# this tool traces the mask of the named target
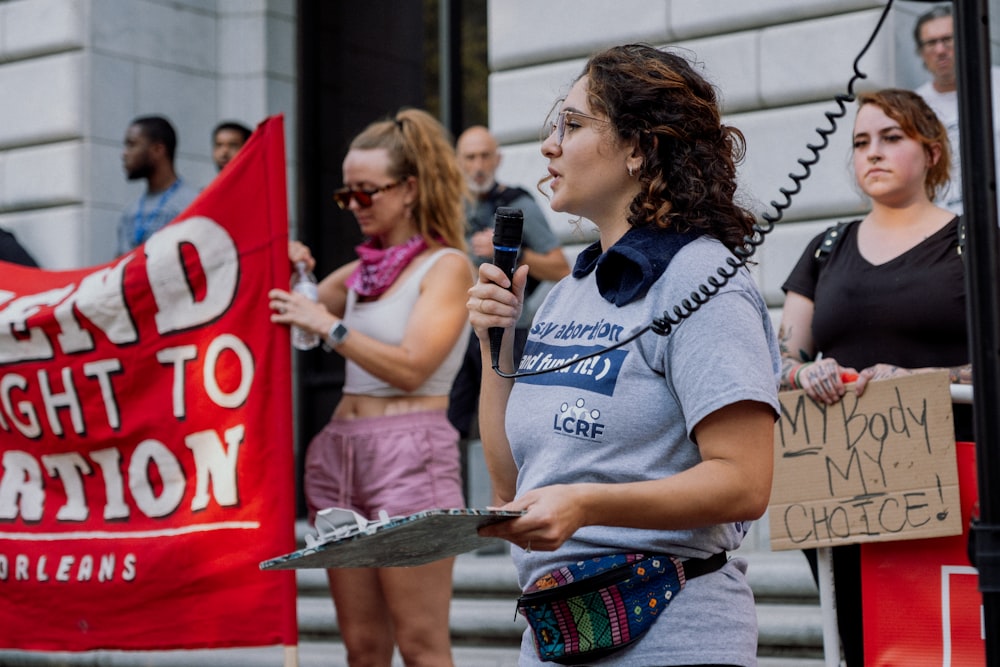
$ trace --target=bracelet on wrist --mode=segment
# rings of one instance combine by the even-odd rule
[[[784,381],[789,389],[795,389],[797,388],[794,381],[794,375],[795,373],[801,365],[800,363],[789,368],[784,377]]]
[[[811,365],[814,362],[809,362],[799,365],[795,370],[793,381],[793,387],[799,389],[803,388],[800,382],[800,375],[803,369]]]

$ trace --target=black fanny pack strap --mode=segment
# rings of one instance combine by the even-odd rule
[[[723,567],[728,561],[727,552],[723,551],[704,559],[688,559],[681,562],[684,579],[689,580],[699,576],[713,572]]]

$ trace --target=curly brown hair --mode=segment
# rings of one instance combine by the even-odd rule
[[[634,227],[654,225],[682,232],[701,232],[718,239],[731,250],[743,245],[755,222],[753,214],[735,203],[736,166],[745,153],[745,138],[739,129],[722,124],[715,88],[683,56],[642,44],[630,44],[610,48],[591,57],[580,78],[587,77],[589,102],[592,108],[606,116],[621,141],[636,141],[644,157],[638,176],[643,189],[631,202],[628,219]]]

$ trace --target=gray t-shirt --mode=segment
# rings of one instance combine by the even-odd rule
[[[507,433],[518,472],[517,493],[554,484],[586,482],[611,483],[666,478],[700,463],[700,454],[689,434],[702,419],[720,408],[746,399],[768,404],[778,413],[777,384],[780,362],[776,339],[765,303],[748,272],[742,269],[720,292],[665,338],[648,331],[635,341],[565,370],[517,379],[507,405]],[[731,255],[719,242],[703,237],[684,246],[645,297],[619,308],[599,295],[593,272],[581,279],[570,277],[558,282],[536,313],[519,370],[535,370],[618,343],[688,296]],[[735,558],[721,570],[693,579],[640,641],[596,664],[659,665],[713,663],[756,665],[757,624],[752,592],[744,576],[745,562]],[[731,523],[688,530],[646,530],[596,526],[582,528],[556,552],[513,550],[522,589],[549,571],[567,563],[620,551],[702,558],[739,547],[749,523]],[[539,663],[528,633],[522,646],[521,665]]]

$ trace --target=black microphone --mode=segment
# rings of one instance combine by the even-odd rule
[[[523,213],[521,209],[508,207],[500,207],[495,211],[493,240],[494,250],[493,264],[502,270],[511,282],[517,265],[517,260],[522,237],[523,223]],[[499,368],[499,355],[503,333],[503,329],[498,327],[491,327],[488,331],[492,364],[494,369]]]

